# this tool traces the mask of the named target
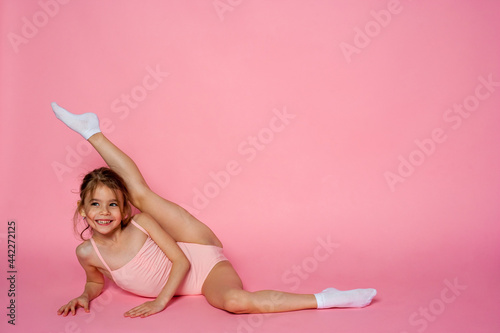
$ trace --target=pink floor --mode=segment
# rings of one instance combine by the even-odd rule
[[[0,1],[1,52],[0,57],[0,176],[1,186],[0,209],[0,332],[78,333],[83,332],[284,332],[489,333],[500,332],[500,207],[500,61],[500,6],[497,1],[408,0],[318,1],[217,0],[213,1],[101,1],[36,0],[30,1]],[[145,299],[121,291],[112,284],[91,305],[91,313],[64,318],[55,315],[60,306],[81,293],[86,279],[73,251],[80,241],[73,235],[72,218],[80,176],[104,163],[85,141],[56,120],[49,106],[52,100],[77,113],[97,111],[103,132],[137,162],[153,190],[185,207],[211,227],[224,243],[225,251],[249,290],[273,289],[310,294],[331,286],[341,289],[375,287],[379,292],[371,306],[361,309],[312,310],[266,315],[232,315],[211,307],[202,296],[176,298],[163,312],[146,319],[122,318],[122,314]],[[9,257],[8,246],[15,244],[15,257]],[[15,221],[15,231],[7,227]]]
[[[232,315],[211,307],[202,296],[189,296],[177,298],[164,312],[145,319],[122,318],[122,313],[143,302],[142,298],[128,294],[112,285],[93,303],[91,314],[80,312],[74,317],[61,318],[55,315],[55,309],[81,289],[83,280],[76,263],[61,251],[54,248],[51,254],[29,254],[30,259],[19,260],[17,327],[6,326],[2,321],[2,332],[76,332],[305,332],[322,332],[498,332],[500,328],[498,317],[498,278],[498,256],[489,254],[493,246],[476,247],[468,250],[443,247],[435,251],[428,249],[423,245],[403,257],[397,253],[381,257],[375,254],[358,255],[355,262],[348,264],[348,250],[338,250],[307,278],[301,281],[297,291],[308,292],[317,291],[319,286],[335,285],[340,288],[363,287],[376,287],[379,293],[372,305],[362,309],[309,310],[299,312],[263,315]],[[274,265],[267,265],[256,260],[240,271],[246,278],[249,289],[259,289],[269,287],[290,290],[292,285],[283,282],[282,276],[283,264],[274,257]],[[294,262],[300,265],[301,261],[294,258],[288,258],[288,263]],[[50,263],[48,258],[69,258]],[[255,269],[254,275],[247,269]]]

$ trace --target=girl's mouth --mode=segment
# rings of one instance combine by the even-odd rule
[[[111,223],[113,221],[111,220],[95,220],[97,224],[102,225],[107,225]]]

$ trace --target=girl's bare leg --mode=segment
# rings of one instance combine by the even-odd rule
[[[101,133],[97,133],[89,138],[89,142],[102,157],[109,167],[123,178],[130,193],[132,204],[141,211],[149,214],[177,241],[214,245],[222,247],[221,242],[212,231],[204,224],[178,205],[159,196],[150,189],[136,165],[131,158],[124,153],[110,141]]]
[[[232,313],[263,313],[280,312],[318,308],[314,294],[295,294],[268,290],[253,292],[244,291],[240,278],[232,266],[228,261],[222,261],[214,267],[205,281],[202,291],[208,302],[215,307],[225,310]]]
[[[131,197],[131,203],[140,210],[149,214],[177,241],[222,246],[221,242],[209,228],[178,205],[159,196],[150,189],[133,160],[124,153],[104,136],[99,129],[99,122],[97,116],[92,113],[77,115],[73,114],[52,102],[52,107],[55,115],[69,127],[87,139],[101,156],[111,169],[118,173],[125,181]]]
[[[212,270],[205,281],[202,290],[203,294],[209,303],[215,307],[234,313],[260,313],[283,312],[307,309],[345,307],[363,307],[369,305],[376,294],[376,290],[372,289],[358,289],[345,291],[341,291],[333,288],[329,288],[318,294],[299,294],[268,290],[254,292],[250,292],[243,289],[241,280],[229,261],[224,261],[217,264]]]

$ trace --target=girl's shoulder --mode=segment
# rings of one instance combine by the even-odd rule
[[[147,215],[147,213],[140,212],[132,216],[130,220],[130,224],[132,221],[136,221],[134,222],[138,223],[142,222]]]
[[[76,247],[76,251],[75,251],[77,256],[80,261],[82,260],[87,261],[93,257],[94,251],[90,239],[84,241]]]
[[[144,233],[149,234],[154,231],[156,227],[160,227],[156,221],[152,216],[147,213],[142,212],[135,215],[131,218],[131,222],[128,223],[131,224],[133,220],[136,227],[142,230]]]
[[[147,213],[141,212],[131,217],[131,222],[129,222],[129,224],[133,221],[138,224],[144,227],[144,225],[147,225],[152,222],[150,221],[156,221]]]

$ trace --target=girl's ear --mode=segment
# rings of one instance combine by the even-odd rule
[[[79,210],[79,213],[82,217],[86,217],[85,211],[83,207]],[[77,207],[80,206],[81,201],[79,200],[77,203]]]

